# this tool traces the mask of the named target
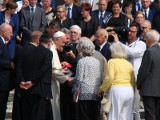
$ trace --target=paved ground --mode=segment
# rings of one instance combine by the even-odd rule
[[[7,106],[7,112],[6,119],[4,120],[11,120],[12,110],[13,101],[13,97],[14,91],[11,91],[10,95]],[[140,111],[141,117],[142,119],[140,120],[145,120],[144,117],[144,111],[142,102],[139,103],[140,107]]]

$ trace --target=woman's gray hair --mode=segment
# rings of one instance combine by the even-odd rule
[[[79,53],[82,52],[82,43],[85,41],[91,41],[89,38],[85,37],[81,37],[78,42],[76,46],[76,50],[77,49]]]
[[[127,58],[127,52],[125,48],[122,44],[123,43],[117,42],[119,43],[112,43],[110,47],[111,53],[112,58]]]
[[[83,56],[92,56],[94,52],[95,48],[94,43],[93,45],[92,41],[88,40],[87,41],[83,41],[81,45],[82,51]]]

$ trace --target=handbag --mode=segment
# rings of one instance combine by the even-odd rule
[[[112,103],[110,99],[108,99],[106,95],[104,95],[102,100],[101,101],[101,112],[108,113],[109,113],[110,109],[111,109]],[[113,86],[113,82],[112,81],[111,88]]]
[[[110,113],[109,112],[111,108],[111,104],[112,105],[110,98],[109,100],[105,95],[101,101],[101,111],[106,113]]]

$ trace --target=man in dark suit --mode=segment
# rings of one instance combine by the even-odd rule
[[[14,100],[13,105],[12,116],[12,120],[21,120],[21,116],[20,118],[21,113],[19,101],[20,101],[20,87],[19,85],[21,81],[23,78],[21,72],[21,61],[23,57],[23,55],[29,54],[27,53],[29,52],[35,48],[39,45],[39,42],[40,36],[43,34],[39,31],[33,31],[31,35],[31,39],[29,43],[28,43],[23,47],[17,45],[15,51],[16,55],[15,53],[15,60],[16,70],[15,68],[16,74],[15,87]]]
[[[139,71],[137,78],[137,88],[139,91],[143,101],[145,112],[145,120],[160,120],[160,73],[159,75],[160,69],[160,48],[160,44],[158,43],[159,39],[159,34],[157,31],[153,30],[148,30],[150,31],[146,32],[145,38],[146,40],[146,44],[147,44],[149,48],[145,51]]]
[[[73,4],[73,0],[64,0],[67,12],[66,11],[67,15],[66,13],[67,17],[68,18],[72,18],[73,19],[75,24],[77,24],[80,19],[82,18],[81,15],[81,11],[79,6]]]
[[[51,85],[52,65],[51,63],[53,54],[52,53],[49,49],[50,49],[52,42],[52,40],[49,35],[46,32],[41,36],[40,41],[40,45],[29,52],[23,56],[22,61],[22,68],[23,82],[22,80],[20,84],[21,92],[21,99],[20,101],[22,114],[21,112],[21,120],[41,120],[39,119],[46,120],[53,120],[52,111],[50,100],[52,98]]]
[[[151,23],[153,18],[153,17],[155,13],[155,10],[154,9],[150,9],[151,1],[149,0],[142,0],[142,10],[141,10],[144,14],[145,15],[145,19],[150,21]]]
[[[6,111],[8,98],[9,94],[9,92],[12,88],[11,89],[12,83],[11,74],[11,70],[14,70],[15,66],[14,68],[14,63],[11,62],[11,61],[7,47],[7,45],[10,39],[11,39],[12,33],[12,28],[9,24],[5,23],[3,23],[2,25],[1,23],[0,30],[0,120],[4,120],[5,118]]]
[[[99,28],[104,28],[105,26],[104,22],[103,21],[103,17],[104,19],[107,15],[112,14],[106,10],[107,8],[108,1],[106,0],[99,0],[98,5],[98,7],[99,9],[92,12],[92,17],[96,18],[96,20],[97,20],[99,24]]]
[[[45,13],[43,9],[35,5],[37,4],[37,0],[29,0],[29,5],[30,6],[26,7],[20,11],[20,28],[22,32],[22,39],[21,44],[24,45],[29,42],[29,41],[31,34],[32,31],[38,30],[42,32],[44,32],[47,26]]]
[[[108,40],[108,32],[104,29],[100,29],[96,31],[95,38],[95,50],[99,51],[106,59],[108,61],[111,57],[110,47],[110,43],[106,40]]]

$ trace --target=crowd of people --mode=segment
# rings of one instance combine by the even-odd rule
[[[159,75],[160,67],[160,24],[159,20],[160,16],[160,0],[151,1],[147,0],[83,0],[79,1],[75,0],[64,0],[62,5],[55,5],[55,0],[24,0],[20,1],[4,0],[0,2],[0,120],[5,120],[9,92],[14,89],[14,97],[12,115],[12,120],[140,120],[139,105],[140,97],[143,102],[145,113],[145,120],[160,120],[160,73]],[[105,95],[111,100],[112,105],[109,113],[104,113],[100,108],[100,102]]]

